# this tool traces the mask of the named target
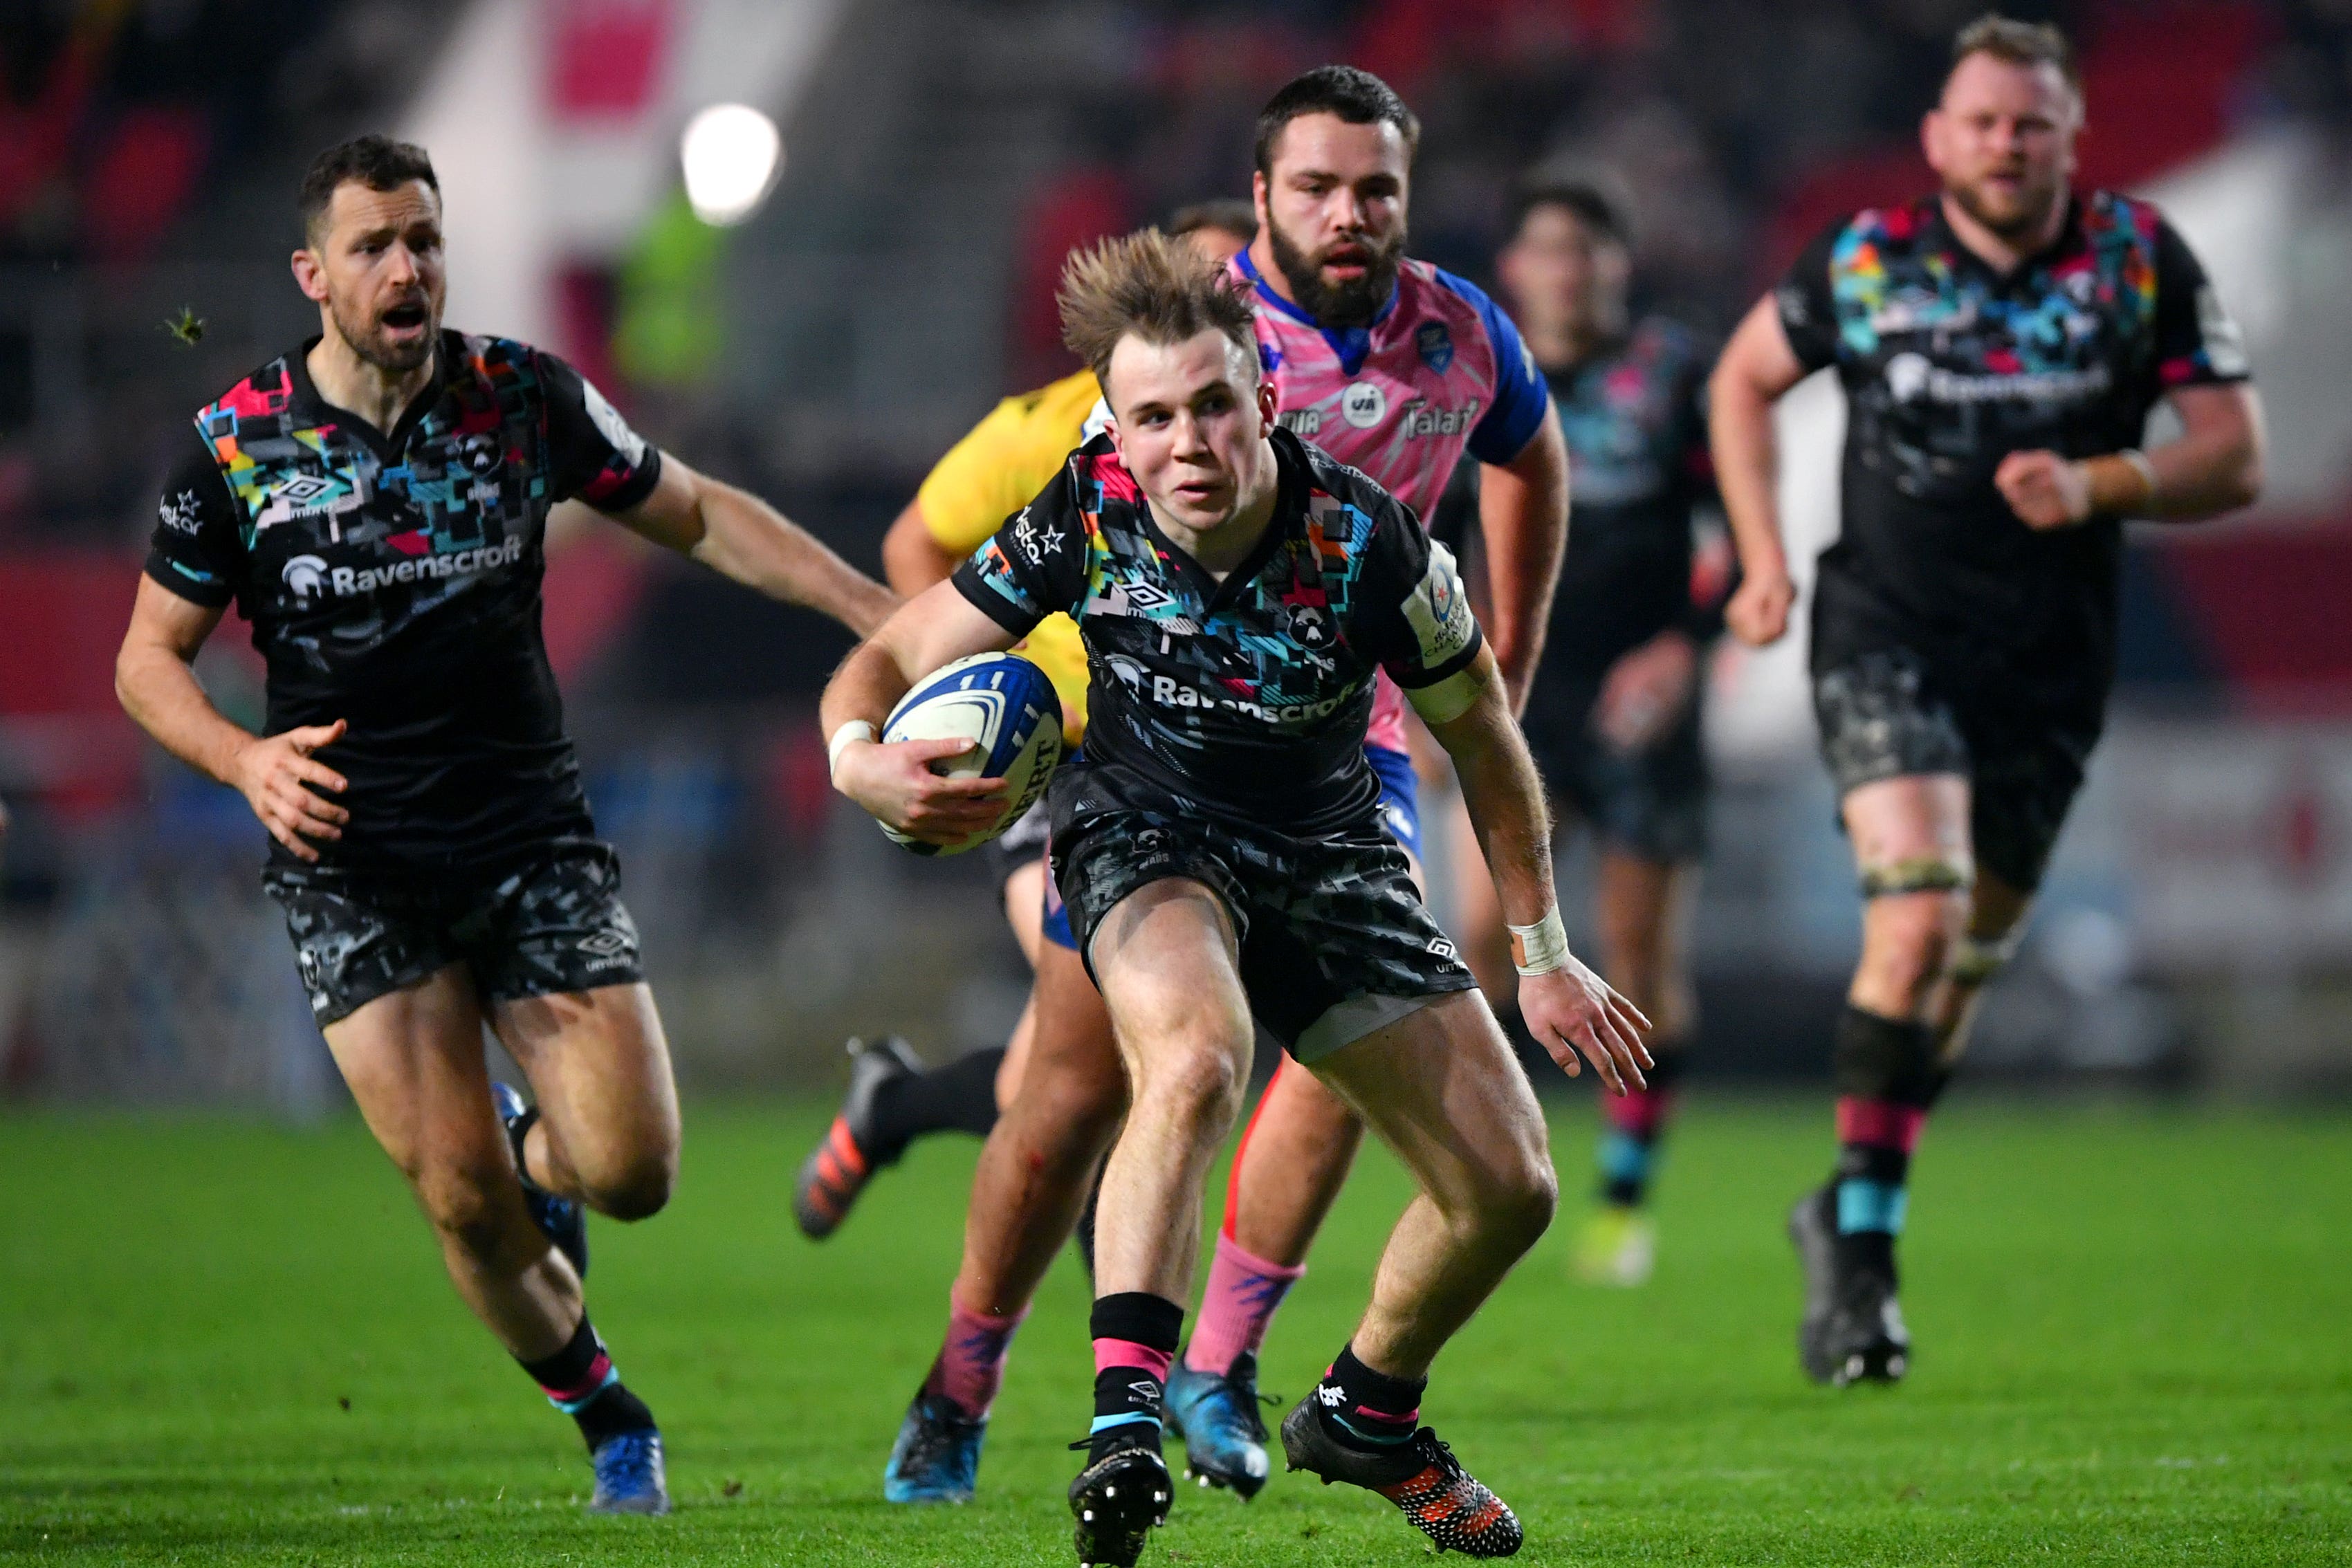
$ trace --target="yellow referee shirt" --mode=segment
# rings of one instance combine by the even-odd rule
[[[944,550],[959,557],[973,551],[1052,481],[1071,451],[1083,443],[1083,429],[1101,393],[1092,371],[1082,371],[1044,388],[1005,399],[941,457],[918,491],[917,501],[929,533]],[[1020,648],[1048,674],[1064,706],[1066,738],[1074,741],[1084,732],[1088,667],[1076,625],[1067,615],[1056,614],[1037,625]]]

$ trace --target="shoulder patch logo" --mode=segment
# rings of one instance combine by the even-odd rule
[[[586,411],[598,430],[633,468],[643,465],[646,444],[610,404],[595,386],[583,377],[582,382]]]

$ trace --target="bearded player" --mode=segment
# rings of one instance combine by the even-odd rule
[[[896,601],[764,504],[647,445],[566,362],[516,340],[446,331],[440,187],[424,150],[373,135],[326,151],[303,182],[296,281],[320,308],[321,333],[247,377],[196,415],[184,458],[169,479],[116,676],[124,708],[173,755],[243,793],[273,841],[262,880],[285,914],[316,1021],[371,1130],[413,1190],[460,1296],[588,1444],[598,1512],[667,1512],[663,1444],[651,1410],[621,1379],[584,1306],[585,1207],[627,1221],[658,1212],[672,1190],[681,1134],[669,1061],[612,852],[594,833],[540,630],[547,511],[570,497],[770,596],[818,608],[863,633]],[[190,665],[233,599],[251,623],[268,672],[266,733],[252,735],[214,708]],[[536,1108],[487,1077],[481,1040],[487,1023],[530,1079]]]
[[[1906,1224],[1907,1170],[1925,1120],[1961,1055],[1975,999],[2011,954],[2099,731],[2114,672],[2124,518],[2190,521],[2249,504],[2260,489],[2263,431],[2239,336],[2185,243],[2147,203],[2070,187],[2084,107],[2067,40],[2054,28],[1988,16],[1960,32],[1938,103],[1923,120],[1923,147],[1943,189],[1908,205],[1864,211],[1832,225],[1739,326],[1711,381],[1712,449],[1746,579],[1727,609],[1732,632],[1759,646],[1784,634],[1793,596],[1776,513],[1773,403],[1812,371],[1834,368],[1848,397],[1840,539],[1822,555],[1811,632],[1814,706],[1864,900],[1863,951],[1833,1040],[1838,1156],[1828,1184],[1799,1203],[1789,1227],[1807,1278],[1800,1359],[1811,1377],[1839,1384],[1904,1376],[1912,1348],[1897,1300],[1895,1245]],[[2146,419],[2160,401],[2179,417],[2180,435],[2143,451]]]
[[[1535,665],[1566,526],[1567,459],[1547,387],[1507,318],[1471,285],[1403,256],[1411,160],[1419,123],[1394,92],[1367,72],[1332,66],[1306,73],[1276,92],[1259,119],[1255,196],[1259,235],[1233,265],[1257,307],[1255,332],[1284,426],[1365,472],[1418,513],[1432,509],[1465,450],[1485,465],[1479,516],[1495,591],[1488,637],[1507,691],[1521,699]],[[1013,1338],[1051,1259],[1076,1222],[1090,1176],[1126,1111],[1126,1085],[1106,1016],[1060,921],[1049,921],[1034,994],[1038,1026],[1031,1070],[982,1151],[941,1350],[908,1412],[885,1474],[886,1496],[906,1501],[961,1500],[971,1496],[987,1417]],[[1285,1061],[1244,1141],[1191,1353],[1169,1375],[1167,1415],[1185,1434],[1190,1468],[1200,1479],[1252,1497],[1270,1474],[1255,1385],[1256,1351],[1275,1306],[1298,1275],[1314,1228],[1344,1181],[1362,1125],[1338,1098]],[[1419,877],[1419,821],[1401,695],[1380,679],[1365,752],[1382,790],[1381,820]]]

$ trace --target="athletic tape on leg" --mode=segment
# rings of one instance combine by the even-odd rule
[[[1967,891],[1974,885],[1974,867],[1968,859],[1930,855],[1906,858],[1881,865],[1864,867],[1860,874],[1860,891],[1865,899],[1923,892]]]

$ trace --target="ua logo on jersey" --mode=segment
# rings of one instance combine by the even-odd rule
[[[1343,392],[1341,399],[1341,413],[1347,423],[1356,429],[1369,429],[1379,423],[1387,412],[1385,393],[1378,384],[1368,381],[1360,381],[1349,384]]]

